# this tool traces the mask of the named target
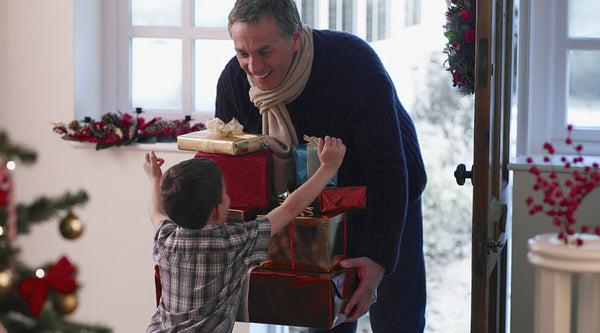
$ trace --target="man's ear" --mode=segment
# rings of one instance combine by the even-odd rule
[[[296,31],[292,37],[291,44],[292,53],[293,52],[297,52],[299,49],[300,51],[301,43],[301,34],[302,30],[301,27],[298,27]]]

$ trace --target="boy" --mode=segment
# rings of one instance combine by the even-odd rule
[[[327,137],[318,140],[318,155],[322,165],[308,181],[291,193],[282,205],[272,210],[265,216],[250,222],[226,224],[229,200],[219,167],[210,159],[195,158],[181,162],[168,170],[162,175],[161,166],[165,162],[151,151],[145,155],[144,169],[149,178],[151,187],[149,203],[150,218],[155,229],[153,257],[159,266],[162,285],[161,300],[146,332],[232,332],[248,269],[266,260],[271,236],[275,235],[304,210],[320,193],[341,165],[346,148],[340,139]]]

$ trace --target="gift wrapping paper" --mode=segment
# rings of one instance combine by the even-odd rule
[[[271,238],[267,260],[261,263],[261,267],[269,268],[288,269],[328,272],[338,266],[340,261],[345,259],[345,231],[345,213],[334,214],[314,217],[297,217],[281,231]]]
[[[366,208],[366,186],[351,186],[347,187],[337,187],[327,188],[323,190],[317,199],[318,208],[320,212],[342,211],[352,209],[362,209]]]
[[[227,223],[239,223],[251,221],[255,219],[260,214],[264,214],[267,209],[257,208],[229,208],[227,218]]]
[[[251,271],[247,296],[247,306],[239,307],[248,309],[248,322],[282,325],[319,328],[327,329],[332,328],[345,321],[347,317],[343,314],[344,306],[358,286],[358,278],[354,269],[339,269],[329,272],[311,272],[292,270],[283,270],[260,268],[255,268]]]
[[[263,135],[243,133],[225,137],[215,134],[209,130],[204,130],[180,135],[177,137],[178,149],[220,154],[233,155],[240,155],[259,151],[267,147],[267,136]]]
[[[199,152],[194,156],[197,158],[208,158],[216,162],[222,171],[224,181],[227,187],[227,191],[230,198],[230,207],[235,208],[259,208],[268,207],[269,201],[269,174],[268,169],[270,162],[271,151],[267,149],[255,153],[236,156]]]
[[[320,167],[320,163],[317,152],[317,146],[306,144],[299,144],[292,147],[295,162],[296,178],[296,185],[299,186],[308,180],[316,171]],[[328,184],[328,186],[337,186],[337,171]]]

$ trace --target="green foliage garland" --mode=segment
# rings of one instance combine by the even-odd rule
[[[474,88],[475,78],[474,74],[475,66],[475,29],[476,25],[475,14],[476,1],[468,0],[447,0],[448,5],[448,9],[446,13],[445,35],[448,40],[444,49],[444,53],[449,57],[446,62],[447,70],[452,74],[453,85],[462,95],[469,95],[474,93]]]

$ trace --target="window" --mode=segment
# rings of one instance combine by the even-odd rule
[[[213,115],[217,80],[226,63],[235,55],[233,44],[227,31],[227,16],[236,0],[219,1],[201,0],[136,0],[120,1],[116,0],[94,1],[75,0],[75,21],[78,26],[90,26],[91,18],[98,19],[99,12],[103,13],[101,22],[96,24],[102,27],[92,39],[87,29],[76,29],[76,38],[81,46],[76,46],[76,96],[76,116],[81,119],[90,115],[97,119],[106,112],[131,112],[139,107],[153,117],[158,116],[168,119],[182,118],[189,114],[194,119],[205,119]],[[303,20],[312,27],[342,30],[354,33],[370,41],[386,38],[389,34],[389,0],[296,0]],[[96,80],[102,82],[101,97],[89,98],[96,88],[88,85]],[[90,54],[103,54],[102,69],[90,62]]]
[[[118,47],[119,53],[117,63],[120,87],[117,92],[119,108],[131,110],[140,107],[157,115],[168,117],[198,114],[203,114],[202,118],[214,114],[214,103],[216,96],[216,83],[221,71],[234,54],[234,47],[227,31],[227,14],[234,4],[234,0],[216,2],[207,0],[173,0],[165,1],[131,0],[118,2],[117,14],[119,26],[124,28],[118,32]]]
[[[584,155],[600,155],[600,64],[596,61],[600,56],[600,22],[595,17],[600,10],[600,2],[593,0],[533,0],[528,8],[521,8],[530,13],[521,16],[521,25],[530,32],[521,36],[522,51],[529,55],[522,54],[523,65],[520,69],[519,77],[529,77],[529,82],[519,82],[521,97],[518,108],[527,112],[519,115],[519,130],[520,138],[518,155],[543,154],[543,142],[551,142],[559,154],[570,154],[574,153],[564,144],[567,124],[574,124],[574,129],[572,135],[574,140],[584,144]]]

